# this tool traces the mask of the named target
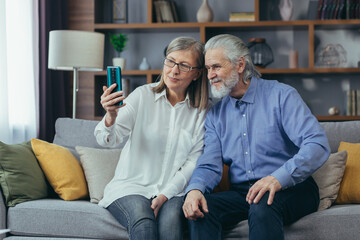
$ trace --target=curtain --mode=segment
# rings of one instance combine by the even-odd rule
[[[38,69],[38,1],[36,0],[17,1],[11,0],[1,0],[0,3],[0,141],[10,144],[26,141],[37,136],[37,126],[38,98],[37,100],[39,74]]]
[[[71,83],[72,79],[69,72],[49,70],[48,67],[48,50],[49,32],[52,30],[56,30],[67,29],[68,22],[67,7],[67,1],[63,0],[39,0],[39,29],[40,75],[40,84],[39,82],[40,93],[39,97],[40,101],[40,110],[39,114],[40,120],[39,138],[46,141],[52,142],[55,132],[55,122],[58,117],[70,117],[71,115],[71,96]]]

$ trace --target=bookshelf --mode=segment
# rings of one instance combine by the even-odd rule
[[[345,20],[341,19],[317,20],[310,20],[302,18],[295,20],[285,21],[269,19],[264,9],[270,6],[276,6],[277,0],[259,0],[247,1],[243,0],[229,1],[229,8],[238,8],[239,4],[254,12],[255,21],[229,22],[227,13],[223,14],[223,18],[216,18],[218,12],[214,11],[215,17],[214,22],[199,23],[192,17],[203,1],[196,2],[187,0],[183,1],[176,0],[179,11],[180,22],[168,23],[160,23],[156,21],[153,0],[127,1],[134,5],[129,6],[129,12],[137,7],[141,9],[139,13],[134,14],[137,18],[133,18],[126,24],[111,23],[107,15],[111,1],[107,0],[77,0],[70,4],[70,29],[87,30],[106,33],[111,32],[120,32],[130,35],[130,45],[125,57],[128,61],[127,66],[123,72],[124,77],[129,78],[134,87],[155,81],[161,72],[162,52],[167,43],[175,37],[182,35],[192,36],[204,42],[215,35],[225,33],[235,34],[246,41],[252,36],[264,36],[275,53],[275,62],[268,67],[260,70],[264,78],[278,80],[292,85],[296,88],[300,87],[301,78],[310,78],[317,82],[331,81],[332,87],[322,89],[320,95],[333,95],[338,97],[338,102],[343,101],[343,91],[338,86],[343,78],[349,78],[352,86],[354,83],[356,88],[360,88],[360,75],[360,68],[356,66],[342,66],[330,68],[316,66],[316,50],[319,46],[318,39],[323,32],[328,33],[343,31],[355,35],[354,40],[360,39],[360,19]],[[100,82],[105,81],[106,71],[94,73],[90,79],[82,80],[80,75],[80,82],[87,82],[87,95],[91,90],[93,99],[86,103],[78,117],[88,119],[99,119],[103,116],[99,114],[101,106],[97,98],[102,91]],[[327,116],[327,106],[320,111],[314,111],[320,121],[335,121],[360,120],[360,116]],[[299,68],[292,69],[288,68],[287,52],[294,48],[299,51]],[[106,37],[104,66],[110,65],[113,52]],[[150,59],[151,70],[143,71],[137,70],[138,63],[144,56]],[[311,94],[300,89],[299,92],[307,103],[317,98]],[[284,49],[281,45],[284,39],[292,42]],[[84,15],[83,26],[76,25],[80,20]],[[221,4],[214,1],[209,1],[210,6],[214,4]],[[139,56],[133,56],[136,49]],[[328,89],[332,89],[330,94],[326,93]],[[325,103],[332,102],[326,98]],[[338,107],[344,108],[343,103]],[[88,95],[82,98],[89,99]],[[82,97],[79,92],[78,99]],[[360,57],[360,47],[358,53]],[[344,45],[348,43],[340,43]]]

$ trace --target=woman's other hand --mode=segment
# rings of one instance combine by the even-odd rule
[[[114,88],[115,90],[116,84],[112,84],[108,89],[106,86],[103,86],[103,95],[102,93],[100,102],[102,106],[106,112],[105,121],[105,125],[108,127],[113,125],[117,116],[117,110],[122,107],[125,106],[125,102],[123,105],[118,105],[116,104],[125,99],[123,95],[123,91],[119,91],[114,93],[111,93]]]
[[[160,195],[153,199],[152,202],[151,207],[153,210],[155,215],[155,219],[156,218],[160,208],[161,208],[161,207],[168,199],[165,195],[161,194]]]

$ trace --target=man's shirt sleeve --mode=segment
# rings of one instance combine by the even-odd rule
[[[217,133],[213,122],[214,116],[212,109],[207,115],[205,122],[205,141],[204,152],[199,158],[197,162],[196,167],[194,171],[188,186],[185,191],[185,193],[195,189],[199,190],[203,193],[210,193],[219,183],[222,177],[223,166],[221,150],[221,143]]]
[[[300,150],[290,159],[281,166],[278,170],[274,171],[271,175],[278,179],[283,189],[285,189],[303,181],[310,176],[327,160],[330,153],[330,149],[327,137],[325,132],[322,128],[313,114],[303,101],[298,93],[294,89],[290,89],[284,96],[281,103],[281,118],[283,129],[289,138]]]

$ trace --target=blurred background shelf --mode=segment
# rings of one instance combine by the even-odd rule
[[[199,23],[196,19],[196,13],[203,1],[183,0],[174,0],[178,10],[180,22],[168,23],[157,23],[153,0],[128,0],[127,23],[113,23],[111,17],[112,0],[80,0],[74,1],[68,0],[69,10],[69,29],[93,31],[105,33],[105,44],[104,67],[111,65],[115,53],[109,42],[108,33],[125,33],[129,38],[126,48],[122,55],[128,61],[122,75],[130,82],[130,91],[140,85],[156,81],[161,73],[164,50],[168,43],[174,38],[182,35],[193,37],[203,42],[216,35],[229,33],[237,36],[246,42],[251,38],[265,38],[274,53],[274,61],[265,68],[259,69],[265,79],[275,79],[295,87],[313,113],[318,117],[319,121],[335,121],[360,120],[359,116],[345,116],[346,102],[345,91],[352,89],[360,89],[360,69],[358,65],[360,60],[360,19],[332,19],[320,20],[308,18],[310,0],[294,1],[293,13],[289,21],[281,20],[278,7],[279,0],[244,0],[208,1],[214,13],[214,22]],[[106,78],[106,71],[94,73],[80,73],[80,91],[78,95],[78,117],[86,119],[99,119],[102,115],[99,97],[102,92],[102,85]],[[346,62],[340,66],[324,67],[319,62],[319,51],[329,44],[341,44],[346,51]],[[253,12],[255,21],[229,22],[229,16],[231,12]],[[289,53],[294,50],[298,52],[298,68],[289,68]],[[146,57],[151,66],[151,70],[142,71],[137,69],[143,57]],[[327,116],[329,107],[338,107],[341,116]]]

